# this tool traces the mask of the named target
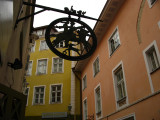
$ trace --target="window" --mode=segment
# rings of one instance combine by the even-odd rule
[[[146,55],[149,67],[150,71],[151,72],[155,71],[158,67],[159,68],[160,65],[158,59],[156,51],[154,46],[151,47],[151,48],[146,51]]]
[[[51,88],[51,95],[50,102],[53,103],[61,103],[62,99],[62,85],[52,85]]]
[[[48,49],[48,45],[47,45],[45,40],[42,40],[40,44],[40,50],[47,50]]]
[[[86,120],[87,120],[87,115],[88,117],[87,110],[87,99],[85,99],[83,103],[83,119]]]
[[[55,46],[57,48],[63,48],[64,46],[64,42],[62,41]]]
[[[93,65],[93,69],[94,75],[95,77],[100,70],[99,63],[99,58],[97,57],[98,58],[94,61]]]
[[[150,8],[154,5],[157,0],[148,0],[148,3]]]
[[[56,73],[59,72],[59,73],[63,72],[63,59],[61,58],[53,58],[53,64],[52,69],[52,73]]]
[[[27,96],[27,101],[26,105],[28,105],[28,100],[29,92],[29,88],[26,88],[24,94],[25,95]]]
[[[95,90],[95,98],[96,112],[96,116],[99,117],[101,116],[101,111],[102,113],[101,108],[101,97],[100,90],[100,86],[98,86]]]
[[[35,44],[31,44],[30,52],[34,52],[35,50]]]
[[[44,32],[42,30],[38,30],[37,33],[38,36],[42,36],[42,32]]]
[[[28,68],[26,74],[27,76],[31,76],[32,72],[32,61],[29,61],[28,66]]]
[[[41,59],[43,60],[38,60],[37,73],[38,74],[46,74],[47,72],[47,59]]]
[[[43,104],[44,102],[44,86],[40,87],[35,87],[34,94],[34,104]]]
[[[117,106],[120,107],[121,107],[127,103],[126,89],[125,84],[123,71],[122,66],[122,64],[121,64],[115,69],[113,74],[114,74],[115,89],[116,91],[115,90],[116,94],[116,98]]]
[[[118,101],[124,98],[125,97],[126,97],[125,87],[124,83],[123,74],[122,68],[121,68],[115,73],[116,79],[116,81],[117,85],[116,83],[118,94]]]
[[[131,115],[126,116],[122,118],[116,120],[135,120],[135,114],[131,114]]]
[[[120,42],[118,30],[117,28],[109,40],[109,45],[110,57],[114,52],[119,46],[120,44]]]
[[[129,117],[122,120],[135,120],[133,116]]]
[[[82,80],[82,83],[83,91],[86,87],[87,89],[87,79],[86,75],[85,75]]]

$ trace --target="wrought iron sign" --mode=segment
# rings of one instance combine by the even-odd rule
[[[17,23],[22,20],[37,14],[46,10],[50,10],[63,13],[66,14],[68,14],[68,17],[64,18],[60,18],[55,20],[50,23],[46,30],[45,38],[48,46],[51,50],[53,52],[61,58],[73,61],[77,61],[85,59],[92,55],[95,50],[97,45],[97,41],[96,36],[94,32],[87,24],[80,20],[80,18],[85,18],[93,20],[102,21],[97,19],[86,16],[85,15],[86,12],[80,10],[78,11],[74,10],[72,5],[70,10],[66,7],[62,10],[57,9],[44,6],[30,3],[26,2],[23,2],[24,5],[27,5],[36,7],[43,8],[43,10],[37,12],[31,15],[27,16],[23,18],[18,19],[18,16],[16,21],[15,28]],[[71,18],[71,16],[77,16],[77,20],[76,18]],[[58,45],[61,45],[62,49],[59,49]]]

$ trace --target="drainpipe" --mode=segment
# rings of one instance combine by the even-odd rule
[[[75,67],[73,67],[72,70],[76,77],[80,82],[80,110],[81,120],[82,120],[82,88],[81,79],[77,74],[78,71],[75,71]],[[80,74],[82,73],[80,72],[79,72]]]

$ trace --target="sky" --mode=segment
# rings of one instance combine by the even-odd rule
[[[73,9],[77,11],[81,10],[86,12],[85,16],[93,17],[94,18],[98,19],[100,14],[103,9],[104,6],[107,1],[108,0],[36,0],[36,4],[37,4],[41,5],[58,9],[63,10],[64,10],[65,7],[68,7],[70,9],[72,5],[73,7]],[[67,16],[69,15],[61,13],[52,11],[45,11],[39,14],[34,16],[34,28],[46,25],[48,25],[53,21],[59,18],[65,17],[69,17]],[[93,29],[97,21],[93,20],[89,20],[89,19],[82,18],[81,20],[87,24]],[[41,10],[40,8],[36,8],[35,11],[37,11]]]

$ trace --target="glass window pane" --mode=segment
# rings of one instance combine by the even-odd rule
[[[55,97],[55,92],[53,92],[52,95],[52,97]]]
[[[57,90],[61,90],[61,85],[58,85],[57,88]]]
[[[60,102],[61,98],[60,100],[60,97],[57,97],[57,102]]]
[[[55,102],[55,97],[53,97],[52,100],[52,102]]]
[[[38,99],[35,99],[35,103],[38,103]]]
[[[54,86],[52,86],[52,91],[55,91],[56,89],[56,87]]]
[[[39,90],[40,89],[36,88],[36,92],[39,92]]]
[[[40,99],[40,103],[43,103],[43,99]]]
[[[44,94],[40,94],[40,98],[43,99]]]
[[[61,96],[61,92],[57,92],[57,96],[60,97]]]
[[[44,90],[44,87],[40,88],[41,92],[45,91]]]

